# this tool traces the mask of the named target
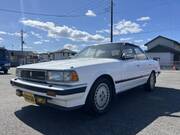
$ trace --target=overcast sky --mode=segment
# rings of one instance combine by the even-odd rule
[[[109,42],[109,30],[110,26],[109,13],[109,0],[1,0],[0,9],[0,46],[3,46],[9,49],[20,49],[20,36],[19,31],[23,28],[25,32],[25,43],[24,49],[40,52],[54,51],[55,50],[65,48],[69,48],[73,50],[80,50],[88,45]],[[155,37],[161,35],[180,41],[180,20],[179,13],[180,1],[178,0],[114,0],[114,42],[130,42],[139,45],[143,48],[143,44]],[[44,15],[35,15],[25,14],[22,12],[39,13]]]

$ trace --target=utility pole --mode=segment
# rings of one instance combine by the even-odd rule
[[[22,28],[20,35],[21,33],[21,46],[22,58],[22,64],[24,64],[24,52],[23,48],[24,42],[24,32]]]
[[[110,37],[110,42],[113,42],[113,0],[110,0],[111,13],[110,16],[111,20],[110,18],[111,22],[111,26]]]

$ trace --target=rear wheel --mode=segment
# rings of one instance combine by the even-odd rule
[[[112,101],[113,95],[113,89],[114,89],[112,84],[110,80],[106,78],[100,78],[102,79],[98,79],[93,85],[87,98],[86,104],[85,106],[87,111],[88,109],[88,112],[95,114],[102,114],[106,112],[110,109]]]
[[[146,90],[151,91],[153,91],[155,89],[156,77],[154,72],[152,72],[146,84]]]

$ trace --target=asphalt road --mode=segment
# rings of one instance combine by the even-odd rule
[[[180,135],[180,72],[174,71],[163,71],[158,79],[157,83],[157,87],[155,91],[151,93],[146,92],[140,87],[124,93],[120,94],[117,98],[110,112],[100,117],[93,117],[86,114],[81,110],[76,110],[68,112],[50,108],[46,107],[42,107],[34,106],[25,102],[22,98],[17,97],[15,94],[15,90],[9,85],[9,80],[14,77],[14,69],[12,69],[8,75],[0,74],[0,135],[37,135],[41,134],[52,135],[132,135],[136,134],[143,135]]]

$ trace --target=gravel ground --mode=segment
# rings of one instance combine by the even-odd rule
[[[9,84],[9,80],[14,77],[15,71],[13,68],[8,75],[0,74],[0,135],[31,135],[29,134],[37,135],[41,134],[52,135],[118,135],[132,135],[136,134],[143,135],[180,135],[180,71],[162,71],[162,73],[159,77],[157,81],[157,87],[155,91],[151,93],[145,92],[141,87],[133,89],[129,91],[119,94],[116,99],[110,112],[100,117],[93,117],[86,114],[80,110],[68,111],[63,111],[46,107],[42,107],[34,106],[25,102],[22,98],[17,97],[15,94],[15,89]]]

